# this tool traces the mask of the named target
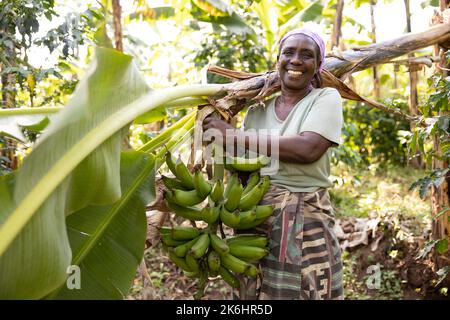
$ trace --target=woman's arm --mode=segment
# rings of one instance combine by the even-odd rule
[[[279,160],[284,162],[305,164],[314,162],[322,156],[333,143],[315,132],[303,132],[297,135],[286,136],[278,137],[249,134],[244,131],[236,130],[233,126],[222,120],[210,118],[206,118],[203,124],[203,128],[205,131],[211,128],[219,130],[224,138],[222,141],[223,146],[233,143],[236,150],[238,141],[245,141],[245,149],[261,153],[263,153],[263,150],[255,150],[253,146],[258,146],[263,141],[267,141],[267,145],[264,153],[269,156],[276,155],[276,150],[272,150],[272,139],[278,138]],[[241,144],[240,148],[244,148]]]

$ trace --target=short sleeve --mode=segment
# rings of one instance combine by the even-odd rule
[[[299,131],[299,133],[309,131],[314,132],[319,134],[328,140],[339,145],[341,142],[341,132],[343,124],[342,99],[338,91],[333,88],[325,88],[318,96]]]

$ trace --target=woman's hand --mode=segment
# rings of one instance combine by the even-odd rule
[[[203,130],[206,131],[209,129],[215,129],[219,131],[221,135],[221,137],[215,137],[217,138],[221,138],[220,140],[225,147],[226,143],[226,137],[227,129],[231,129],[234,130],[235,128],[231,125],[223,120],[215,118],[209,117],[207,117],[203,122]],[[216,140],[216,142],[220,142]]]

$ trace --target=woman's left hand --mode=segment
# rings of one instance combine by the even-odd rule
[[[207,117],[203,122],[203,131],[205,132],[209,129],[214,129],[219,131],[218,133],[217,131],[211,136],[214,136],[214,141],[219,144],[221,144],[225,147],[227,142],[226,137],[227,129],[232,129],[232,130],[236,129],[233,126],[226,122],[222,120],[210,117]]]
[[[226,141],[226,138],[225,140],[227,128],[228,129],[230,129],[234,130],[235,128],[231,125],[223,120],[210,117],[207,117],[203,122],[203,130],[205,131],[209,129],[215,129],[219,130],[222,136],[222,141],[224,145]]]

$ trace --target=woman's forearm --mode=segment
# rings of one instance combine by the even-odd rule
[[[233,142],[234,150],[240,148],[273,157],[277,157],[280,161],[292,163],[300,163],[302,164],[314,162],[321,157],[331,144],[330,142],[319,135],[314,133],[303,133],[298,135],[284,136],[278,136],[252,133],[236,130],[232,130],[231,134]]]

